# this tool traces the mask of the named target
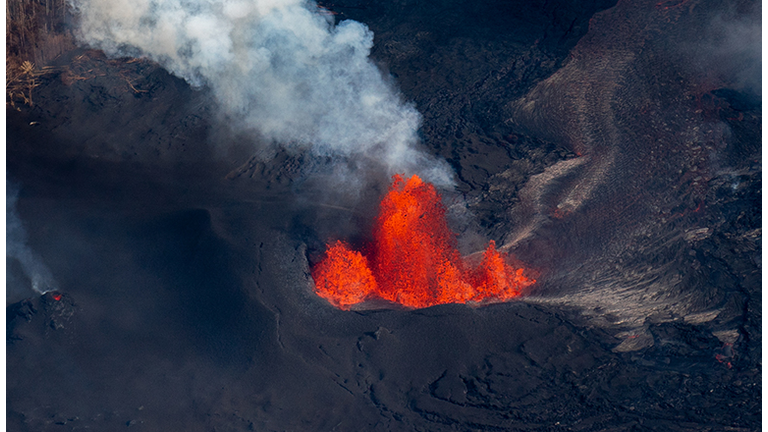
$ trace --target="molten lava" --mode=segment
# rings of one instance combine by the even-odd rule
[[[373,232],[373,241],[368,258],[340,241],[328,246],[324,258],[312,270],[317,294],[341,309],[349,309],[352,305],[371,299],[378,298],[401,304],[407,307],[422,308],[439,304],[510,300],[536,281],[523,276],[523,269],[515,269],[506,262],[505,256],[496,250],[495,243],[491,241],[478,266],[470,266],[459,254],[456,243],[456,235],[448,227],[440,195],[433,186],[414,175],[406,181],[399,175],[395,175],[389,191],[382,201]]]
[[[418,176],[413,176],[406,183],[401,176],[395,176],[390,190],[381,202],[379,215],[376,220],[373,236],[373,262],[376,278],[379,283],[378,296],[411,307],[424,307],[447,302],[440,300],[446,295],[467,297],[472,287],[462,281],[462,261],[455,244],[455,234],[449,229],[445,217],[445,211],[439,195],[433,186],[423,182]]]
[[[348,309],[352,305],[363,301],[372,293],[377,291],[377,285],[368,264],[367,259],[358,252],[351,249],[344,242],[338,241],[327,249],[325,259],[312,269],[312,275],[316,283],[316,293],[341,309]]]

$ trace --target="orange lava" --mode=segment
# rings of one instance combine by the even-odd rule
[[[506,301],[520,294],[523,289],[536,281],[523,276],[523,269],[516,269],[507,263],[505,255],[496,250],[495,243],[491,241],[478,266],[471,266],[460,256],[456,244],[456,235],[448,227],[445,216],[446,210],[436,189],[415,175],[406,181],[399,175],[395,175],[389,191],[382,201],[373,232],[373,241],[368,258],[340,241],[329,245],[324,257],[312,270],[316,293],[341,309],[349,310],[352,305],[368,300],[378,298],[401,304],[407,307],[420,308],[449,303]]]
[[[312,275],[316,283],[316,293],[341,309],[348,309],[352,305],[363,301],[372,293],[377,291],[377,284],[368,265],[367,259],[358,252],[350,249],[348,245],[338,240],[336,243],[328,247],[324,259],[312,269]]]

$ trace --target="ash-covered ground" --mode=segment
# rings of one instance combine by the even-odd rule
[[[7,194],[24,234],[8,238],[30,254],[7,257],[7,429],[23,431],[92,430],[282,431],[287,430],[753,431],[761,429],[761,111],[759,67],[759,4],[708,0],[613,2],[434,2],[409,0],[375,3],[321,3],[317,12],[364,23],[375,33],[371,57],[424,118],[419,132],[425,152],[446,159],[456,175],[456,187],[442,190],[463,253],[477,252],[491,238],[537,275],[538,282],[520,301],[484,306],[446,305],[420,310],[339,311],[313,294],[309,269],[332,237],[364,242],[387,178],[377,171],[359,192],[328,186],[338,160],[272,147],[232,125],[216,108],[210,88],[194,88],[147,59],[111,59],[84,47],[64,52],[39,76],[29,104],[7,108]],[[51,276],[40,280],[56,291],[35,295],[29,261],[44,266]]]

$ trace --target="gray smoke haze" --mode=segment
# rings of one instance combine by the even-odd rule
[[[374,37],[365,25],[348,19],[334,26],[333,19],[319,13],[315,3],[299,0],[71,0],[80,18],[79,37],[81,41],[108,54],[148,57],[195,86],[207,86],[212,90],[225,116],[245,130],[289,148],[309,151],[320,156],[336,156],[374,160],[390,172],[417,173],[438,184],[449,185],[452,177],[447,164],[417,150],[417,130],[422,119],[413,106],[404,102],[368,57]]]
[[[706,30],[701,36],[701,40],[694,44],[682,47],[685,51],[694,54],[694,62],[706,75],[738,90],[748,92],[757,97],[762,97],[762,45],[761,2],[755,2],[751,7],[739,9],[735,6],[731,6],[721,13],[713,17],[707,25]]]
[[[50,271],[40,258],[27,244],[27,235],[16,208],[19,190],[18,186],[7,178],[6,183],[6,259],[7,263],[6,270],[6,294],[7,300],[15,301],[26,296],[27,288],[31,288],[39,295],[56,289],[56,283]],[[24,276],[31,282],[31,286],[27,287],[22,277],[14,272],[13,259],[17,262]]]

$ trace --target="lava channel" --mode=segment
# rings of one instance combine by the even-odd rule
[[[523,275],[523,269],[516,269],[508,263],[507,256],[496,250],[495,242],[491,240],[478,265],[472,265],[458,253],[456,235],[448,226],[441,197],[432,184],[423,181],[415,175],[406,181],[401,175],[395,175],[389,190],[381,202],[379,214],[375,220],[372,243],[364,248],[365,253],[355,251],[343,240],[328,244],[323,259],[311,269],[316,293],[340,309],[349,310],[353,305],[370,300],[381,299],[412,308],[421,308],[450,303],[484,303],[505,301],[517,296],[536,281]]]

